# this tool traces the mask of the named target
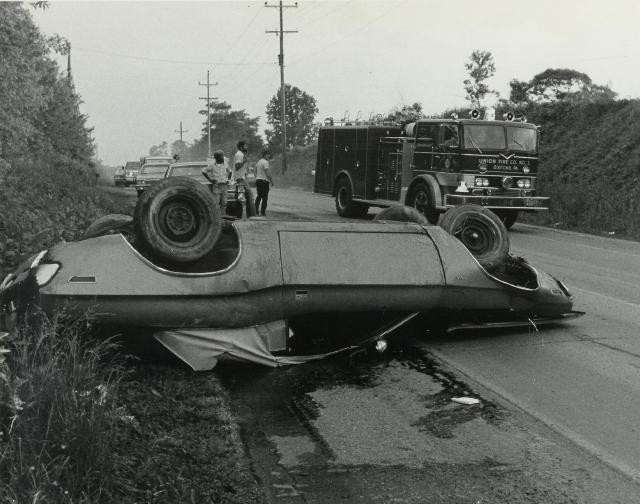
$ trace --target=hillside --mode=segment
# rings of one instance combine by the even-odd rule
[[[544,221],[566,228],[599,233],[614,233],[640,239],[640,203],[638,182],[640,177],[640,102],[636,100],[622,100],[614,102],[581,104],[577,106],[564,103],[541,107],[531,115],[532,121],[541,126],[541,166],[539,180],[540,193],[552,197],[551,210]]]
[[[551,196],[551,211],[525,217],[527,221],[588,232],[613,234],[640,239],[640,100],[620,100],[597,103],[579,103],[559,102],[535,106],[526,112],[529,120],[541,127],[539,194]],[[290,153],[288,159],[288,171],[284,176],[280,172],[280,156],[275,156],[273,162],[276,186],[281,187],[297,187],[312,191],[316,156],[316,144],[299,148]]]

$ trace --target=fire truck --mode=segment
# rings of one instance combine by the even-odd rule
[[[520,212],[549,210],[549,198],[536,195],[539,135],[538,127],[524,121],[514,121],[513,114],[508,114],[505,120],[480,120],[475,110],[470,119],[421,119],[403,126],[379,124],[357,125],[335,125],[328,119],[319,131],[314,192],[334,196],[337,213],[344,217],[360,217],[365,215],[371,206],[384,207],[402,204],[414,207],[423,213],[431,223],[436,224],[441,213],[452,207],[464,204],[475,204],[492,209],[502,220],[507,228],[514,224]]]

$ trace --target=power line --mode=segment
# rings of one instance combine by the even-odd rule
[[[279,26],[279,30],[268,30],[264,33],[275,33],[279,34],[280,52],[278,57],[280,69],[281,81],[281,117],[282,139],[282,173],[285,173],[287,168],[286,161],[286,119],[285,114],[286,108],[285,101],[286,97],[284,75],[284,50],[283,35],[286,33],[298,33],[298,30],[283,30],[283,8],[297,8],[297,2],[293,5],[283,5],[282,0],[280,0],[278,6],[270,5],[265,1],[265,7],[275,7],[279,8],[279,18],[280,22]]]
[[[249,23],[246,25],[245,29],[241,32],[230,46],[224,53],[228,54],[234,49],[238,42],[245,34],[252,25],[257,18],[260,12],[260,10],[256,10],[256,13]]]
[[[73,48],[78,51],[93,53],[129,59],[138,60],[157,62],[193,65],[206,65],[229,66],[237,65],[237,62],[205,62],[199,61],[179,60],[138,56],[124,54],[98,50],[78,48]],[[243,64],[252,65],[270,65],[272,62],[249,62]]]

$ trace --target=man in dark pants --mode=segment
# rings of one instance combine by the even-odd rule
[[[268,149],[264,149],[260,159],[256,164],[256,184],[257,196],[255,202],[256,212],[260,212],[260,215],[265,216],[268,200],[268,196],[270,185],[273,185],[273,180],[269,172],[269,159],[271,158],[271,154]]]

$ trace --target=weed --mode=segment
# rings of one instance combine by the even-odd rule
[[[118,386],[125,372],[123,359],[118,356],[115,344],[109,341],[95,341],[88,336],[84,319],[62,322],[58,317],[51,321],[39,313],[38,323],[21,324],[12,334],[1,341],[5,359],[3,363],[0,431],[0,501],[51,503],[74,502],[99,502],[102,497],[117,493],[124,482],[114,478],[118,461],[111,449],[120,423],[117,407]]]

